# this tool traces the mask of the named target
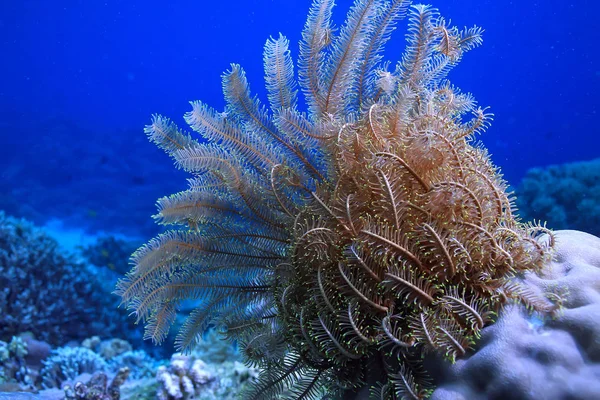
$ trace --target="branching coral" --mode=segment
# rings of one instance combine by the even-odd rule
[[[106,334],[117,330],[117,326],[111,326],[116,321],[126,321],[125,316],[119,317],[118,313],[105,311],[114,309],[110,299],[99,291],[99,283],[87,266],[80,263],[60,249],[58,243],[41,229],[24,220],[12,218],[0,211],[0,339],[8,340],[13,335],[25,332],[31,332],[39,339],[55,345],[97,333]]]
[[[54,350],[47,359],[43,361],[44,366],[41,372],[43,382],[42,385],[45,388],[61,387],[63,382],[77,378],[80,374],[87,373],[92,374],[98,371],[103,371],[107,370],[107,365],[104,359],[90,349],[79,347],[65,347]]]
[[[28,345],[19,337],[13,337],[9,343],[0,341],[0,390],[5,390],[6,385],[12,385],[16,386],[21,390],[30,390],[35,387],[35,376],[26,364],[25,359],[28,353]]]
[[[148,320],[146,336],[160,342],[164,338],[182,299],[195,298],[201,303],[184,325],[178,337],[178,346],[189,350],[211,323],[219,327],[227,338],[238,340],[248,363],[262,369],[259,381],[245,394],[248,399],[270,398],[313,399],[372,384],[366,370],[381,370],[380,382],[372,392],[382,398],[424,399],[429,393],[428,379],[420,363],[423,352],[436,351],[451,360],[464,355],[501,306],[511,299],[523,301],[538,311],[549,313],[557,307],[544,298],[533,295],[511,279],[525,271],[538,268],[548,259],[551,247],[535,239],[545,228],[518,223],[507,188],[483,147],[472,142],[475,135],[487,129],[492,115],[444,79],[465,53],[481,43],[481,28],[457,30],[428,5],[409,8],[409,1],[358,0],[336,36],[331,21],[333,0],[314,0],[300,45],[298,81],[310,111],[300,112],[292,60],[285,37],[267,40],[264,55],[269,111],[251,93],[243,70],[236,64],[222,76],[227,109],[220,114],[198,100],[184,119],[207,143],[197,141],[163,117],[156,116],[145,132],[175,160],[177,166],[193,174],[188,190],[159,200],[158,223],[180,226],[152,240],[133,255],[134,268],[118,285],[118,292],[140,320]],[[408,15],[407,50],[393,72],[382,61],[382,51],[397,23]]]

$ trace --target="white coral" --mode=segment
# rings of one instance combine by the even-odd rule
[[[195,359],[189,371],[189,376],[192,376],[193,381],[203,385],[209,382],[214,379],[213,375],[207,370],[207,366],[201,359]]]
[[[157,380],[160,384],[157,395],[159,400],[183,400],[192,398],[198,394],[202,387],[214,380],[214,376],[208,370],[208,366],[202,360],[180,354],[175,352],[171,358],[169,367],[161,366],[157,372]]]
[[[183,399],[183,394],[180,389],[179,378],[178,376],[169,372],[165,366],[158,367],[157,376],[157,380],[160,385],[157,395],[159,400],[178,399]]]
[[[444,375],[449,378],[436,389],[431,400],[454,400],[458,399],[481,400],[492,398],[516,398],[529,400],[600,399],[600,238],[579,231],[556,231],[555,236],[557,244],[555,258],[539,271],[525,274],[525,280],[528,290],[561,295],[564,307],[561,313],[553,318],[538,318],[528,312],[521,306],[506,307],[501,313],[496,323],[482,330],[480,348],[472,355],[447,366]]]

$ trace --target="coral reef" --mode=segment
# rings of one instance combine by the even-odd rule
[[[231,345],[221,340],[214,331],[208,331],[202,344],[192,350],[189,356],[178,354],[167,360],[156,360],[142,350],[131,350],[129,342],[116,338],[102,340],[97,336],[85,339],[79,347],[66,347],[50,350],[46,344],[35,340],[29,335],[13,338],[10,343],[0,341],[0,399],[5,395],[12,399],[23,398],[43,400],[153,400],[160,396],[170,399],[187,398],[219,400],[235,399],[243,388],[257,378],[257,371],[238,362],[239,355]],[[24,393],[30,391],[37,393],[29,395]]]
[[[556,259],[547,265],[538,273],[527,273],[524,281],[529,290],[543,292],[564,292],[564,309],[553,319],[542,319],[529,313],[521,306],[506,307],[501,313],[496,323],[483,329],[477,352],[471,356],[446,367],[440,385],[432,395],[432,400],[492,400],[509,399],[536,400],[583,400],[600,398],[600,294],[600,238],[579,231],[557,231],[556,235],[557,243]]]
[[[31,332],[36,338],[54,345],[61,345],[72,339],[78,339],[98,333],[109,334],[117,329],[113,322],[127,323],[124,313],[115,310],[113,301],[99,290],[100,284],[94,277],[94,271],[60,250],[57,242],[40,229],[25,221],[9,217],[0,210],[0,339],[6,340],[12,336],[25,332]]]
[[[41,372],[42,384],[43,388],[60,388],[63,382],[76,379],[79,376],[84,373],[92,374],[98,371],[103,371],[107,370],[108,366],[105,360],[100,355],[89,349],[80,347],[63,347],[52,351],[51,355],[47,359],[43,361],[44,366]]]
[[[171,357],[170,367],[160,366],[157,372],[157,379],[160,383],[160,387],[157,396],[160,400],[181,399],[187,399],[194,398],[197,393],[201,391],[201,387],[211,382],[214,378],[212,374],[207,371],[207,366],[202,360],[189,357],[176,353]]]
[[[128,344],[123,346],[124,341],[113,339],[102,341],[95,337],[84,340],[86,347],[61,348],[53,351],[51,357],[44,361],[44,367],[42,371],[42,380],[38,386],[46,389],[39,392],[43,399],[55,397],[58,388],[61,400],[66,396],[67,399],[133,399],[137,400],[154,399],[158,385],[155,378],[157,369],[163,362],[157,361],[141,350],[120,352],[104,351],[107,347],[102,345],[119,342],[118,349],[130,348]]]
[[[109,385],[107,375],[101,372],[95,372],[87,383],[79,382],[76,383],[73,388],[67,386],[64,388],[65,392],[65,400],[120,400],[120,388],[128,377],[130,372],[129,368],[125,367],[118,370],[115,376]]]
[[[231,343],[222,339],[221,335],[215,329],[211,328],[204,333],[202,339],[194,348],[191,353],[191,355],[201,359],[207,363],[218,364],[228,361],[234,361],[239,360],[240,355],[235,346]]]
[[[221,364],[213,364],[213,373],[216,377],[216,384],[213,390],[213,396],[206,398],[211,400],[229,399],[233,400],[240,398],[240,393],[242,393],[251,385],[257,381],[260,372],[255,368],[249,367],[238,361],[227,361]]]
[[[27,354],[25,358],[27,365],[35,367],[40,367],[44,359],[48,357],[51,352],[51,346],[46,342],[35,339],[35,337],[30,332],[26,332],[19,336],[24,342],[27,346]]]
[[[110,360],[124,353],[133,351],[131,344],[125,340],[117,338],[113,338],[106,340],[102,340],[97,336],[93,336],[93,337],[86,339],[82,342],[82,347],[88,348],[93,351],[97,353],[105,359]]]
[[[34,388],[36,376],[35,371],[31,371],[26,364],[25,359],[28,353],[28,348],[27,343],[23,341],[20,337],[13,337],[9,343],[0,341],[0,392],[12,388],[19,390],[30,390]]]
[[[126,273],[129,269],[128,259],[137,247],[135,243],[111,236],[103,236],[98,238],[96,242],[83,248],[82,254],[89,263],[100,267],[104,266],[122,275]]]
[[[543,220],[555,229],[572,229],[584,231],[594,235],[600,235],[600,159],[589,161],[555,165],[544,168],[536,168],[529,170],[517,189],[519,212],[522,217],[527,220]]]
[[[19,337],[13,337],[8,346],[8,350],[11,355],[19,359],[23,359],[27,356],[28,352],[28,347],[26,343]]]
[[[83,347],[91,350],[95,352],[97,352],[102,341],[100,337],[98,336],[92,336],[92,337],[84,339],[81,344],[81,347]]]
[[[151,357],[145,352],[141,350],[137,350],[133,351],[128,351],[118,355],[108,360],[109,369],[116,371],[123,367],[128,367],[130,370],[130,374],[133,379],[137,379],[146,378],[154,376],[157,369],[160,364],[159,362]]]
[[[538,235],[551,233],[543,227],[518,222],[506,184],[484,150],[473,138],[489,126],[491,115],[445,79],[466,52],[481,44],[481,28],[456,29],[431,6],[409,6],[409,1],[356,0],[337,35],[331,21],[333,0],[314,0],[300,43],[298,82],[309,111],[302,113],[287,38],[268,39],[264,53],[269,109],[251,94],[244,71],[236,64],[222,76],[226,107],[223,114],[196,100],[184,119],[204,140],[198,141],[158,115],[146,129],[149,139],[168,153],[179,167],[192,174],[188,190],[158,200],[157,222],[174,228],[152,240],[132,256],[134,267],[116,290],[140,320],[147,320],[146,337],[163,341],[182,301],[189,298],[200,302],[181,328],[176,344],[190,350],[212,323],[229,339],[237,340],[248,364],[261,368],[260,380],[245,393],[246,398],[320,398],[370,386],[381,399],[426,398],[432,389],[421,361],[424,354],[436,352],[451,362],[467,354],[483,329],[506,303],[522,302],[542,314],[552,314],[560,307],[543,294],[530,293],[515,277],[540,268],[550,258],[553,241],[539,242]],[[383,48],[398,21],[408,15],[407,49],[393,72],[382,60]],[[373,382],[367,373],[375,366],[382,374]],[[173,388],[192,387],[173,377]]]
[[[210,400],[215,399],[234,399],[240,390],[248,383],[254,380],[257,376],[255,371],[236,361],[219,364],[207,364],[201,359],[193,355],[187,356],[176,352],[172,357],[169,365],[159,367],[157,373],[157,379],[159,383],[157,398],[161,400],[196,399]]]
[[[215,333],[207,332],[206,342],[194,349],[188,357],[177,353],[169,360],[156,360],[141,350],[119,351],[130,347],[126,342],[116,339],[100,340],[97,336],[84,340],[81,347],[66,347],[53,350],[48,358],[43,361],[43,368],[25,363],[28,356],[28,342],[37,343],[30,338],[23,340],[15,337],[11,343],[0,342],[0,396],[6,391],[18,397],[20,391],[39,391],[39,395],[31,398],[47,400],[80,399],[123,399],[147,400],[156,399],[159,394],[168,399],[186,398],[207,399],[234,399],[245,386],[256,379],[257,371],[238,362],[238,355],[230,345],[219,339]],[[120,343],[116,347],[110,343]]]
[[[44,343],[60,347],[72,340],[76,341],[95,335],[109,336],[117,334],[126,336],[128,341],[158,356],[164,356],[170,349],[156,347],[144,342],[142,329],[127,318],[126,310],[118,309],[118,298],[111,293],[120,274],[106,268],[100,268],[79,262],[75,255],[68,254],[59,247],[58,242],[41,229],[26,221],[9,217],[0,210],[0,340],[9,340],[13,336],[28,332],[37,340],[37,344]]]

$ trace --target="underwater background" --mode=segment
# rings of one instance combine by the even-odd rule
[[[224,105],[220,75],[235,62],[244,67],[254,93],[266,100],[262,49],[267,38],[282,33],[290,40],[292,59],[298,58],[298,43],[311,1],[262,0],[217,2],[184,0],[164,1],[62,1],[24,0],[0,2],[0,239],[0,292],[22,292],[23,298],[1,297],[0,340],[5,342],[4,379],[0,373],[0,391],[39,388],[40,378],[48,389],[76,377],[55,372],[62,361],[76,372],[106,370],[113,377],[123,365],[130,363],[140,379],[155,376],[157,368],[173,368],[166,360],[173,354],[172,339],[159,349],[142,339],[142,327],[133,325],[125,310],[116,308],[120,300],[111,294],[115,281],[129,269],[128,258],[132,251],[161,230],[151,217],[156,211],[156,198],[185,189],[185,174],[172,167],[172,160],[146,139],[143,129],[157,111],[183,125],[182,114],[190,109],[188,102],[199,98],[221,111]],[[477,25],[485,28],[483,46],[471,52],[449,76],[450,82],[473,95],[495,115],[491,128],[479,138],[516,192],[523,219],[546,221],[551,229],[577,229],[600,236],[600,57],[599,2],[592,0],[558,1],[434,0],[430,2],[458,27]],[[236,361],[235,349],[221,348],[214,365],[230,362],[229,373],[220,372],[212,365],[202,371],[230,379],[214,390],[215,399],[232,395],[226,388],[254,374]],[[23,339],[31,349],[47,344],[46,360],[29,381],[17,372],[19,334],[32,333]],[[53,285],[62,289],[47,296],[46,302],[28,310],[14,306],[32,291],[43,290]],[[406,24],[400,23],[386,49],[386,59],[397,60],[405,46]],[[352,1],[338,0],[334,18],[339,28]],[[49,311],[41,321],[31,321],[51,305],[73,313],[70,319]],[[202,369],[192,357],[185,360],[187,370]],[[31,267],[30,259],[43,260]],[[38,274],[39,268],[53,273]],[[82,346],[64,347],[75,342]]]

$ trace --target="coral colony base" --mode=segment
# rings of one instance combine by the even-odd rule
[[[598,376],[600,357],[600,295],[600,239],[585,233],[574,231],[557,231],[555,260],[547,264],[539,272],[523,274],[522,286],[535,294],[564,293],[561,313],[553,318],[540,319],[538,314],[528,312],[523,305],[514,304],[503,308],[494,323],[482,329],[475,351],[457,359],[454,364],[444,362],[433,352],[427,355],[424,363],[438,386],[431,396],[432,400],[498,400],[510,398],[533,400],[586,400],[600,398],[600,380]],[[0,399],[21,400],[134,400],[175,399],[232,400],[257,378],[257,369],[247,367],[239,362],[239,353],[211,329],[189,355],[173,354],[169,360],[157,360],[142,350],[133,350],[132,343],[116,338],[105,339],[95,336],[79,341],[60,342],[62,347],[54,348],[31,331],[11,337],[10,326],[3,323],[19,309],[2,309],[0,317]],[[13,228],[16,221],[26,229],[31,225],[7,217],[0,224],[14,238],[0,241],[0,252],[41,248],[37,237]],[[73,327],[66,325],[60,315],[51,315],[51,323],[61,328],[65,337],[71,337]],[[352,398],[364,400],[370,396],[367,385]],[[61,286],[51,285],[49,293],[56,297],[62,293]],[[70,272],[57,269],[57,274],[64,274],[63,279],[70,279]],[[94,270],[91,266],[80,274],[87,277]],[[131,338],[131,333],[121,329],[119,336]],[[51,253],[59,250],[53,245],[46,249]],[[107,295],[100,286],[94,293]],[[45,263],[39,268],[52,268],[52,263]],[[15,247],[17,239],[23,243]]]
[[[147,323],[146,336],[157,342],[163,341],[182,301],[193,298],[198,304],[181,329],[176,342],[184,350],[192,349],[208,326],[215,325],[226,339],[238,341],[247,364],[260,369],[259,379],[243,394],[248,399],[313,399],[367,390],[378,399],[422,399],[431,395],[432,386],[422,360],[425,353],[437,354],[453,362],[467,353],[506,303],[521,303],[543,315],[553,315],[559,307],[558,297],[530,290],[519,280],[527,271],[538,271],[551,257],[555,236],[542,226],[519,223],[506,184],[475,137],[487,128],[492,116],[445,78],[466,52],[482,44],[480,27],[458,30],[429,5],[410,5],[408,1],[357,0],[349,11],[345,24],[336,32],[331,23],[333,0],[314,0],[301,37],[297,77],[286,37],[268,40],[263,51],[269,108],[252,95],[243,69],[235,64],[222,76],[226,107],[222,114],[197,100],[184,118],[201,140],[195,139],[166,118],[157,115],[146,129],[149,138],[192,175],[188,190],[158,200],[157,222],[174,227],[139,249],[133,256],[134,267],[116,289],[125,304]],[[393,66],[382,60],[383,49],[398,21],[408,19],[407,46],[400,62]],[[298,85],[308,109],[300,111]]]

